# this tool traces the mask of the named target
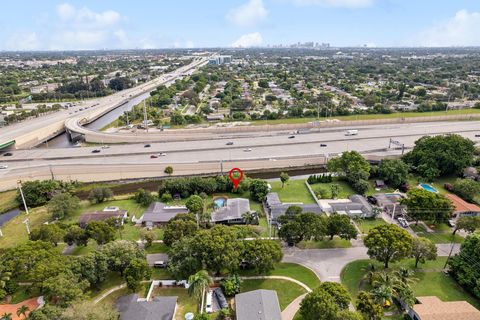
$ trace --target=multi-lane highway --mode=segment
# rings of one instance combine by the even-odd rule
[[[480,138],[474,136],[480,134],[480,122],[476,121],[463,122],[440,122],[382,125],[360,127],[358,136],[345,136],[345,128],[326,129],[298,134],[294,137],[287,131],[261,132],[245,132],[241,134],[226,134],[208,139],[192,141],[153,143],[148,148],[143,144],[111,145],[107,148],[91,147],[68,149],[38,149],[14,151],[12,156],[0,158],[0,165],[8,165],[7,169],[0,170],[0,189],[7,189],[15,185],[17,178],[31,179],[55,177],[65,179],[76,179],[84,181],[93,181],[162,176],[164,168],[168,165],[173,165],[176,174],[211,173],[221,171],[221,161],[226,170],[235,165],[250,169],[258,169],[268,167],[286,167],[298,165],[323,164],[326,158],[347,150],[356,150],[365,154],[382,155],[400,154],[400,150],[387,150],[390,137],[404,143],[407,149],[412,147],[417,139],[427,134],[432,135],[450,133],[457,133],[480,143]],[[92,153],[96,148],[100,153]]]
[[[138,86],[115,93],[106,97],[84,101],[78,106],[51,114],[12,125],[0,128],[0,147],[14,141],[17,148],[26,148],[34,146],[64,131],[65,126],[75,132],[82,132],[89,129],[82,128],[79,123],[85,123],[90,121],[137,96],[150,91],[162,84],[168,84],[185,75],[193,72],[198,68],[207,62],[207,58],[197,58],[190,64],[182,67],[172,72]]]

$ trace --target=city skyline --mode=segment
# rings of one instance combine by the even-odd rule
[[[259,0],[205,1],[198,3],[193,1],[161,2],[143,1],[138,5],[108,1],[44,1],[40,4],[32,1],[21,1],[5,4],[1,14],[0,51],[47,50],[122,49],[134,49],[216,47],[259,47],[308,42],[328,43],[336,47],[364,46],[375,47],[429,47],[480,46],[480,40],[476,35],[480,30],[480,5],[468,0],[454,1],[444,1],[438,6],[438,1],[428,0],[422,2],[390,0]]]

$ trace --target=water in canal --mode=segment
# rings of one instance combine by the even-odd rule
[[[85,127],[95,130],[99,130],[115,120],[126,111],[130,111],[134,106],[150,96],[148,92],[134,98],[125,104],[113,110],[94,121]],[[38,146],[38,148],[64,148],[73,147],[72,143],[68,138],[66,133],[62,133],[62,134]]]
[[[14,209],[12,210],[5,212],[7,213],[0,214],[0,227],[4,225],[7,222],[14,218],[20,214],[20,210],[18,209]]]

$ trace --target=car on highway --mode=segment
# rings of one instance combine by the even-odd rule
[[[107,149],[111,147],[107,145],[104,145],[100,148],[105,149]]]
[[[95,149],[91,151],[93,152],[91,153],[99,153],[102,151],[99,149]]]
[[[151,145],[149,144],[145,144],[144,147],[147,148],[151,147]]]
[[[397,219],[399,223],[402,227],[407,228],[409,225],[407,221],[405,221],[407,220],[401,217],[400,217]]]
[[[14,155],[10,152],[7,152],[2,155],[4,156],[10,156]]]
[[[296,138],[294,137],[296,136],[292,135],[287,138],[291,139]]]
[[[253,150],[251,148],[247,148],[242,151],[246,152],[250,152]]]
[[[320,144],[320,147],[327,147],[327,144]]]
[[[480,137],[480,134],[475,134],[475,137]]]
[[[6,165],[0,165],[0,169],[8,169],[8,166]]]
[[[234,143],[230,141],[225,144],[227,145],[233,145]]]
[[[163,152],[158,154],[160,155],[158,156],[165,156],[168,154]]]
[[[158,158],[158,156],[154,154],[153,154],[149,157],[152,158]]]

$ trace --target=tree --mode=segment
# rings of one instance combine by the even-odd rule
[[[149,205],[154,201],[154,197],[151,193],[150,191],[143,189],[139,189],[135,194],[134,199],[135,201],[145,207]]]
[[[367,254],[372,258],[384,263],[384,267],[388,269],[389,262],[393,262],[398,261],[411,255],[413,243],[413,238],[408,232],[393,224],[389,224],[376,227],[370,230],[364,241],[365,246],[368,248]]]
[[[80,202],[79,198],[68,193],[62,193],[54,195],[48,203],[47,207],[48,211],[52,216],[53,219],[62,219],[72,214],[77,210],[78,210],[80,206]]]
[[[25,201],[28,207],[36,207],[41,206],[47,203],[61,187],[60,183],[55,180],[46,180],[42,181],[36,180],[34,181],[30,181],[22,182],[22,189],[25,199]],[[18,203],[23,203],[20,191],[17,191],[16,199]]]
[[[332,320],[351,319],[351,315],[344,317],[346,311],[348,311],[348,306],[350,302],[350,297],[343,285],[339,284],[332,285],[325,281],[321,286],[308,293],[302,301],[299,312],[303,320]],[[347,307],[344,309],[345,303]],[[359,318],[357,317],[352,319],[357,319]]]
[[[413,238],[413,244],[411,256],[415,259],[415,268],[417,268],[419,262],[423,263],[427,260],[436,260],[437,256],[437,249],[434,243],[430,240],[422,237]]]
[[[89,195],[88,198],[91,202],[96,203],[101,203],[113,197],[113,193],[111,189],[102,187],[98,187],[100,188],[95,188],[91,190]]]
[[[334,213],[329,216],[327,220],[326,231],[326,235],[330,236],[331,241],[335,235],[339,236],[340,238],[348,240],[352,239],[356,239],[358,232],[351,222],[350,223],[350,218],[346,215],[341,215]]]
[[[57,306],[52,305],[48,304],[45,304],[42,308],[34,310],[29,314],[28,319],[31,320],[44,320],[59,319],[62,315],[63,309]]]
[[[331,185],[331,195],[332,199],[337,199],[338,196],[340,191],[340,186],[338,184],[334,183],[332,184]]]
[[[146,230],[142,229],[140,232],[140,237],[142,241],[143,243],[144,241],[144,248],[146,249],[152,246],[153,242],[156,238],[156,233],[151,230]]]
[[[281,261],[283,255],[280,244],[278,242],[269,240],[262,240],[258,240],[244,241],[244,249],[243,260],[250,264],[249,265],[253,266],[255,270],[259,273],[267,273],[275,268],[275,264]]]
[[[229,275],[228,277],[221,280],[220,284],[222,289],[226,296],[231,297],[240,292],[241,288],[241,278],[236,274],[232,274],[234,275]]]
[[[404,155],[403,160],[414,168],[422,177],[435,178],[441,175],[454,174],[459,173],[466,167],[472,163],[475,149],[474,142],[457,134],[447,134],[449,135],[425,136],[416,141],[413,150]]]
[[[282,183],[282,188],[283,188],[285,183],[289,180],[290,177],[289,177],[288,173],[284,172],[283,171],[280,175],[280,179]]]
[[[174,276],[178,280],[187,278],[198,271],[202,269],[202,263],[195,248],[194,244],[195,240],[194,237],[183,237],[173,243],[168,253],[169,258],[168,269]]]
[[[438,222],[444,221],[450,216],[453,211],[453,206],[450,200],[443,195],[430,192],[421,188],[413,188],[407,192],[407,197],[401,200],[401,205],[406,205],[409,216],[414,219],[418,223],[419,220],[432,220]]]
[[[67,273],[62,273],[55,276],[49,278],[42,283],[42,292],[46,297],[50,301],[54,304],[58,305],[62,307],[66,307],[75,300],[82,298],[84,290],[88,287],[88,282],[84,280],[80,282],[77,277],[71,272]]]
[[[89,236],[85,229],[82,228],[77,225],[72,225],[68,227],[64,236],[64,242],[66,242],[70,246],[74,244],[78,246],[85,246],[88,244]]]
[[[381,320],[383,316],[383,310],[381,305],[377,304],[371,294],[362,290],[358,295],[356,303],[356,308],[363,316],[367,320]]]
[[[212,283],[213,285],[213,279],[209,275],[207,271],[202,270],[189,277],[188,281],[189,285],[188,292],[190,296],[196,296],[200,301],[201,307],[199,312],[203,313],[203,304],[204,300],[205,292]]]
[[[118,312],[107,304],[101,303],[96,304],[92,302],[88,301],[80,301],[73,304],[62,312],[61,319],[64,320],[89,320],[93,319],[98,320],[118,320]]]
[[[409,169],[408,165],[403,162],[404,161],[397,159],[392,160],[382,160],[379,165],[378,171],[379,175],[386,183],[395,188],[399,187],[407,182]]]
[[[337,172],[345,175],[346,179],[352,183],[353,183],[359,180],[367,180],[369,176],[370,170],[370,165],[358,152],[354,151],[345,152],[339,157],[331,159],[327,164],[327,167],[330,172]]]
[[[267,79],[260,79],[258,82],[258,86],[262,88],[269,88],[269,84]]]
[[[30,238],[32,241],[43,240],[41,241],[51,242],[55,246],[57,246],[59,242],[63,240],[65,233],[63,229],[59,227],[59,225],[54,223],[54,224],[43,225],[39,228],[33,229],[30,234]]]
[[[480,243],[480,233],[476,233],[466,237],[465,241],[462,243],[459,254],[455,255],[453,258],[449,259],[449,263],[452,276],[456,279],[459,284],[480,299],[480,269],[478,266],[478,261],[480,261]]]
[[[279,237],[285,241],[291,244],[296,244],[304,240],[309,240],[313,239],[318,240],[322,239],[326,232],[327,219],[325,217],[317,215],[308,211],[307,213],[301,213],[294,216],[283,222],[283,219],[281,219],[282,226],[279,231]],[[284,217],[289,217],[285,215]]]
[[[147,259],[141,259],[137,258],[133,259],[125,270],[124,274],[127,286],[130,290],[135,291],[139,288],[141,281],[145,279],[149,279],[151,275],[151,270],[146,260]]]
[[[179,219],[175,219],[170,220],[164,228],[164,235],[163,240],[165,245],[170,246],[175,242],[179,240],[184,237],[189,237],[194,235],[198,231],[198,227],[195,221],[195,216],[191,215],[192,218],[187,220]]]
[[[7,312],[3,313],[0,317],[0,320],[12,320],[12,313],[5,313]]]
[[[259,179],[254,179],[251,181],[250,188],[250,196],[253,200],[261,202],[263,201],[270,190],[269,189],[268,184],[265,180]]]
[[[257,224],[258,224],[258,217],[256,213],[254,212],[246,212],[241,215],[241,216],[246,225]]]
[[[187,200],[185,204],[185,205],[189,211],[190,212],[194,214],[197,218],[197,222],[199,223],[203,214],[204,210],[204,202],[202,198],[200,196],[196,195],[191,195]]]
[[[25,320],[27,317],[27,315],[26,315],[28,311],[30,311],[29,307],[25,305],[20,306],[17,310],[16,313],[18,317],[23,316]]]
[[[173,167],[171,166],[167,166],[164,171],[165,174],[172,175],[174,170],[173,171]]]
[[[86,232],[88,236],[96,241],[98,245],[102,245],[111,241],[115,240],[115,232],[116,234],[115,228],[111,225],[103,221],[92,221],[87,224],[86,228]]]
[[[75,269],[75,273],[79,275],[82,280],[87,280],[91,287],[98,288],[101,283],[105,281],[109,271],[108,260],[106,255],[100,251],[95,251],[83,256],[78,257],[78,264]]]
[[[100,251],[105,254],[110,270],[119,272],[122,276],[124,274],[125,270],[129,265],[131,260],[138,259],[145,259],[145,252],[138,247],[138,244],[132,241],[122,240],[118,240],[113,242],[108,243],[101,248]]]
[[[476,230],[480,228],[480,217],[470,217],[466,216],[464,217],[460,217],[457,219],[453,233],[454,236],[458,230],[463,230],[467,232],[468,233],[472,233],[476,231]]]
[[[479,194],[480,194],[480,183],[476,181],[469,179],[458,179],[454,182],[453,187],[453,192],[459,196],[463,199],[469,202],[470,202],[474,201],[474,197]]]

